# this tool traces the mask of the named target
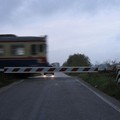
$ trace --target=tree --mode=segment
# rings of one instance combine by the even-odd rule
[[[89,57],[84,55],[85,54],[73,54],[75,55],[70,55],[66,62],[63,63],[63,66],[90,66],[91,65]]]

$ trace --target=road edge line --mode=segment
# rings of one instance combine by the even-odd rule
[[[92,92],[97,96],[111,107],[120,113],[120,108],[118,107],[114,104],[108,100],[98,93],[96,92],[91,88],[82,82],[81,83],[80,80],[76,79],[80,82],[81,85],[82,85]]]
[[[0,94],[4,92],[5,91],[6,91],[10,88],[23,82],[25,80],[21,80],[17,82],[14,82],[8,85],[1,88],[0,89]]]

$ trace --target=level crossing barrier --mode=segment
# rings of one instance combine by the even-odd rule
[[[0,72],[9,73],[45,73],[43,72],[48,73],[54,72],[52,73],[57,72],[72,73],[83,73],[88,72],[86,73],[105,71],[109,71],[107,72],[111,71],[115,71],[116,69],[113,67],[107,69],[99,67],[87,66],[82,67],[81,66],[77,67],[5,67],[2,69],[0,69]]]
[[[52,71],[52,73],[57,72],[72,73],[88,72],[98,72],[98,67],[5,67],[4,69],[4,73],[45,73],[43,72],[47,73],[51,73]]]
[[[120,65],[116,67],[116,73],[117,75],[116,80],[119,85],[120,83]]]
[[[90,66],[85,67],[87,66],[83,67],[5,67],[2,69],[0,69],[0,72],[7,73],[52,73],[56,72],[71,73],[89,73],[104,72],[102,71],[107,72],[112,72],[110,71],[115,72],[116,70],[116,79],[117,83],[120,83],[120,66],[118,67],[119,66],[115,67],[111,67],[107,69],[103,68],[96,67]]]

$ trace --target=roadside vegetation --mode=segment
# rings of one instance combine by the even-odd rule
[[[15,76],[12,74],[5,74],[1,72],[0,75],[0,88],[8,85],[14,82],[16,82],[20,80],[20,77],[16,76]]]
[[[88,73],[78,74],[79,77],[83,79],[83,80],[87,82],[98,89],[111,96],[116,98],[116,99],[120,100],[120,86],[116,83],[115,78],[116,80],[115,75],[114,73],[106,73],[102,72],[104,73]]]
[[[13,82],[15,81],[10,77],[9,76],[4,74],[5,73],[0,73],[0,88],[9,84]]]
[[[115,80],[116,79],[116,75],[115,72],[99,72],[97,73],[87,73],[73,74],[69,74],[72,75],[77,76],[90,84],[94,87],[113,97],[119,100],[120,100],[120,85],[117,84]],[[70,55],[66,62],[62,65],[65,66],[91,66],[91,63],[89,57],[84,55],[85,54],[73,54],[75,55]],[[106,66],[118,64],[116,61],[106,61],[105,63],[104,61],[104,65],[106,68]],[[96,65],[99,66],[99,64]]]
[[[33,78],[33,76],[37,76],[40,75],[38,76],[43,75],[39,73],[33,74],[25,74],[27,73],[23,74],[13,74],[9,73],[11,74],[7,73],[9,74],[5,74],[1,72],[0,73],[0,88],[8,85],[14,82],[16,82],[22,79],[25,79],[32,76]]]

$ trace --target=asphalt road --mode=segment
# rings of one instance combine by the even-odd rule
[[[59,77],[53,78],[41,78],[43,77],[30,78],[5,90],[1,92],[0,93],[0,120],[120,120],[120,113],[119,109],[115,106],[108,103],[112,103],[104,100],[104,97],[102,100],[102,95],[100,95],[92,90],[86,85],[77,79],[69,77],[62,75],[62,77],[60,77],[58,72]]]

